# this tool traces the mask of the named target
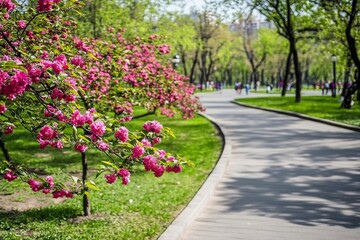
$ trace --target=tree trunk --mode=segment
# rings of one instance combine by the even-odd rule
[[[356,41],[352,34],[351,30],[356,22],[356,17],[358,13],[357,7],[358,3],[358,0],[353,0],[352,2],[352,6],[351,11],[349,14],[349,19],[348,23],[346,27],[346,31],[345,32],[350,54],[358,72],[360,72],[360,60],[357,52]],[[360,101],[360,74],[357,74],[357,76],[355,80],[357,85],[357,100]]]
[[[87,176],[88,168],[88,163],[87,159],[86,154],[84,151],[82,154],[81,152],[82,164],[82,182],[85,187],[85,192],[89,191],[88,190],[88,188],[86,185]],[[89,196],[86,194],[84,194],[83,197],[83,210],[84,216],[90,216],[91,212],[90,211],[90,203]]]
[[[4,157],[7,161],[12,163],[12,161],[8,151],[5,145],[5,143],[2,138],[2,134],[0,137],[0,147],[3,153]]]
[[[300,68],[299,63],[298,55],[295,43],[295,39],[293,39],[292,44],[293,58],[295,71],[296,85],[295,83],[296,88],[295,97],[295,102],[300,102],[301,100],[301,93],[302,81]]]
[[[190,83],[195,83],[194,76],[195,72],[195,68],[197,64],[198,60],[199,47],[197,47],[194,58],[193,59],[192,68],[191,66],[190,74],[189,79],[190,77]]]
[[[285,72],[283,82],[283,87],[282,91],[281,96],[284,97],[286,96],[286,92],[288,83],[288,79],[290,71],[291,63],[291,59],[292,55],[291,51],[290,51],[287,58]]]

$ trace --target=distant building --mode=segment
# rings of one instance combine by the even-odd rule
[[[229,26],[229,30],[232,32],[239,32],[245,30],[249,35],[256,34],[259,29],[262,28],[267,28],[272,29],[275,27],[273,23],[273,22],[259,20],[257,19],[252,19],[252,20],[240,22],[241,23],[233,23]]]

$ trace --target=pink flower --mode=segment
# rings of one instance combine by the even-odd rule
[[[47,140],[50,140],[58,136],[58,132],[51,128],[50,126],[46,125],[44,126],[43,126],[38,134],[38,140],[45,140],[43,139]]]
[[[117,176],[122,178],[122,183],[123,185],[127,185],[130,181],[130,175],[131,175],[129,171],[127,169],[123,168],[119,170],[117,174]]]
[[[53,194],[53,198],[60,198],[64,197],[71,198],[73,197],[73,193],[67,190],[61,189],[63,190],[57,190],[52,193]]]
[[[161,138],[157,137],[155,137],[152,141],[153,146],[154,145],[160,143],[161,143]]]
[[[157,164],[157,160],[154,156],[150,155],[143,157],[143,164],[145,168],[145,171],[149,171],[153,169],[156,165]]]
[[[51,188],[54,187],[54,182],[52,181],[54,181],[52,176],[48,176],[44,179],[49,183],[49,185]]]
[[[98,148],[103,151],[105,151],[109,149],[109,147],[107,143],[100,141],[97,143]]]
[[[61,198],[65,196],[65,192],[62,190],[58,190],[56,192],[55,190],[52,194],[54,199],[55,198]]]
[[[50,105],[47,105],[46,110],[45,108],[44,113],[45,117],[49,117],[53,116],[57,109]]]
[[[159,159],[160,159],[164,158],[166,154],[165,150],[159,150],[157,151],[158,153]]]
[[[43,188],[42,184],[34,179],[29,179],[28,181],[28,185],[29,184],[31,189],[35,192],[42,190]]]
[[[7,12],[10,12],[16,8],[16,5],[10,0],[4,0],[0,1],[0,7],[2,7],[6,8]]]
[[[122,118],[119,120],[122,122],[128,122],[132,120],[132,117],[131,116],[127,116]]]
[[[147,139],[144,139],[140,142],[144,145],[143,146],[151,147],[152,146],[151,142]]]
[[[71,124],[78,127],[81,126],[83,126],[85,124],[86,118],[79,112],[80,111],[76,109],[73,113],[72,117],[70,121]]]
[[[163,127],[160,123],[155,120],[153,121],[147,121],[143,126],[144,130],[148,131],[146,132],[151,132],[160,133]]]
[[[90,127],[92,134],[96,135],[96,136],[100,137],[104,135],[106,128],[105,124],[100,120],[98,120],[94,122],[90,125]]]
[[[170,53],[170,49],[169,45],[163,44],[159,45],[158,46],[159,51],[161,54],[165,54]]]
[[[11,171],[11,170],[7,170],[9,171],[5,172],[4,176],[3,174],[4,179],[8,180],[10,182],[16,179],[17,177],[14,172]]]
[[[44,149],[45,148],[49,145],[51,145],[51,141],[47,140],[38,139],[40,140],[38,140],[40,144],[39,148],[40,146],[40,149]]]
[[[60,198],[64,197],[71,198],[73,197],[73,193],[67,190],[61,189],[63,190],[57,190],[52,193],[53,194],[53,198]]]
[[[60,90],[58,88],[54,88],[50,96],[51,96],[52,99],[55,99],[60,100],[64,98],[64,93]]]
[[[90,111],[86,111],[85,116],[84,114],[85,121],[86,123],[91,124],[93,123],[93,116],[91,112]]]
[[[167,172],[172,172],[177,173],[182,171],[182,167],[180,165],[176,165],[174,166],[167,166],[166,169]]]
[[[118,131],[115,132],[115,137],[120,140],[120,141],[125,142],[128,140],[128,132],[129,132],[127,128],[122,126],[123,127],[120,127]]]
[[[71,59],[71,63],[76,66],[82,67],[84,65],[84,61],[82,57],[80,56],[75,56],[75,57]]]
[[[37,3],[36,10],[39,11],[50,11],[52,9],[52,5],[50,0],[38,0],[38,5]]]
[[[88,147],[84,144],[76,143],[74,149],[79,152],[83,152],[82,153],[86,151]]]
[[[13,100],[17,97],[15,96],[22,95],[25,91],[27,86],[31,83],[30,79],[26,73],[19,71],[17,71],[15,75],[13,75],[7,83],[2,86],[2,90],[4,95],[10,100]],[[4,76],[3,74],[2,78]]]
[[[19,30],[20,29],[24,29],[26,26],[26,22],[23,20],[19,20],[17,24]]]
[[[76,96],[75,94],[69,94],[71,95],[66,95],[65,98],[64,98],[67,103],[75,101],[77,97]]]
[[[110,184],[114,183],[116,180],[117,179],[115,174],[105,174],[104,178],[105,177],[106,178],[106,182]]]
[[[51,189],[43,189],[42,193],[43,192],[45,194],[47,194],[51,192]]]
[[[157,177],[161,177],[163,175],[165,168],[164,170],[164,166],[160,165],[156,165],[152,170],[153,171],[155,176]]]
[[[44,50],[40,58],[43,59],[48,59],[49,57],[49,56],[48,52]]]
[[[63,148],[63,144],[62,141],[52,141],[51,144],[51,146],[57,149],[62,149]]]
[[[14,127],[10,125],[11,126],[7,126],[4,130],[4,134],[11,134],[13,131]]]
[[[132,150],[132,156],[133,158],[137,158],[141,157],[142,153],[143,155],[145,151],[143,147],[141,147],[138,145],[136,145]]]

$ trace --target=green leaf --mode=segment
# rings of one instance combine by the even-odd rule
[[[13,61],[6,61],[4,62],[0,62],[0,67],[3,71],[7,71],[13,69],[17,69],[24,72],[28,72],[27,71],[24,67],[23,65],[19,65],[17,64]]]
[[[79,179],[78,177],[72,176],[71,177],[74,183],[77,183]]]
[[[95,183],[96,182],[94,182],[91,180],[86,180],[85,183],[89,188],[97,191],[100,191],[100,188],[97,187]]]
[[[118,170],[118,167],[112,163],[108,161],[100,161],[106,165],[111,166],[113,169]]]
[[[95,178],[97,178],[105,171],[103,170],[98,170],[96,174]],[[103,165],[103,167],[104,167],[104,166]]]

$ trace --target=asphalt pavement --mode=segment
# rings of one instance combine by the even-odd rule
[[[197,94],[206,109],[206,115],[220,126],[224,134],[226,143],[223,154],[213,172],[195,197],[159,239],[164,240],[182,239],[191,240],[233,239],[262,240],[309,240],[332,240],[360,240],[360,133],[339,127],[291,116],[236,105],[230,101],[237,97],[249,97],[258,95],[237,95],[234,90],[224,90],[219,92]],[[304,95],[313,95],[314,93],[305,92]]]

